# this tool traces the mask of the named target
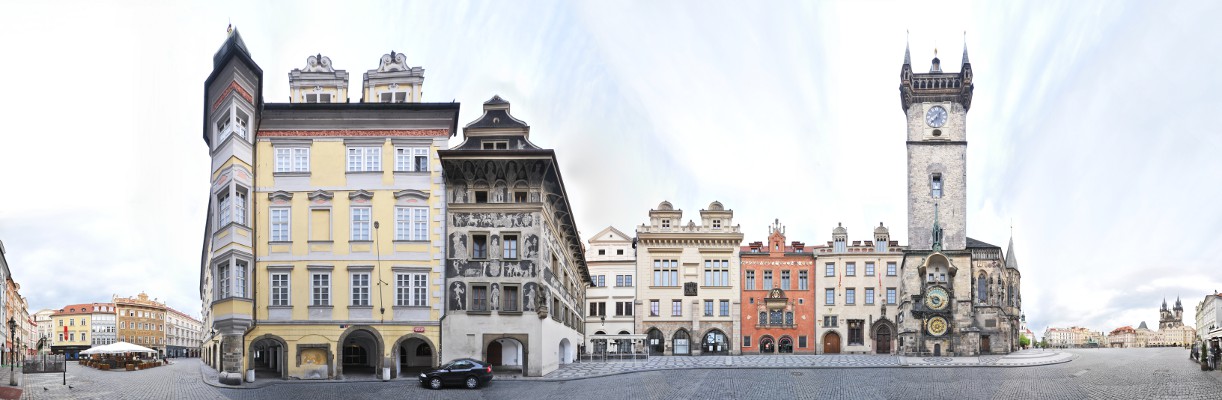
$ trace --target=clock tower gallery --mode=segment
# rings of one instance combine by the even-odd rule
[[[944,72],[935,53],[929,73],[913,73],[908,49],[906,47],[901,73],[900,95],[907,122],[908,222],[909,246],[904,257],[898,320],[900,332],[900,352],[909,355],[964,356],[980,354],[980,333],[973,329],[972,258],[966,234],[966,115],[970,107],[973,92],[972,73],[965,45],[961,72]]]

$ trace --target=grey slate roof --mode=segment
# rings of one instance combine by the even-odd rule
[[[987,243],[968,237],[966,240],[966,248],[995,248],[1000,249],[1000,247]]]

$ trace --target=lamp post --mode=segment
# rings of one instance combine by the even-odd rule
[[[17,342],[13,339],[15,334],[16,322],[11,316],[7,323],[10,330],[9,340],[10,339],[10,386],[17,386],[14,366],[15,362],[14,355],[15,357],[14,346]]]

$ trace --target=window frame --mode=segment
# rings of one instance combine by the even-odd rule
[[[310,147],[306,146],[274,146],[273,174],[310,173]]]
[[[429,147],[409,146],[395,146],[394,151],[395,162],[394,167],[394,172],[429,172]],[[419,163],[423,161],[423,165]]]
[[[835,305],[835,288],[825,288],[825,305]]]
[[[672,300],[672,312],[671,316],[673,317],[677,316],[682,317],[682,300]]]
[[[349,241],[356,242],[363,242],[372,241],[371,223],[372,219],[372,206],[350,206],[349,210],[350,212],[350,234]],[[363,216],[364,220],[357,219]]]
[[[311,271],[310,274],[311,299],[310,306],[327,307],[332,305],[331,300],[331,272],[325,272]]]
[[[502,253],[502,259],[507,260],[519,260],[519,235],[515,233],[502,233],[501,239],[502,247],[501,251]],[[605,286],[605,282],[600,281],[600,286]],[[606,276],[600,276],[604,278]]]
[[[371,281],[371,273],[368,271],[349,272],[350,292],[350,298],[349,307],[371,307],[370,295]],[[357,279],[363,277],[363,282]]]
[[[379,145],[347,145],[345,154],[346,166],[345,172],[349,173],[372,172],[382,172],[381,152],[383,148]],[[375,170],[370,168],[376,167]]]
[[[269,207],[270,242],[291,242],[291,207]],[[282,214],[282,220],[278,221],[278,214]]]
[[[826,263],[825,266],[825,277],[834,277],[836,272],[835,263]]]

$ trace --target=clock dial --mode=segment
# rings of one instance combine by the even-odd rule
[[[933,336],[942,336],[947,332],[948,326],[947,322],[944,318],[940,317],[932,317],[926,321],[926,325],[928,333]]]
[[[941,106],[934,106],[928,110],[926,117],[926,121],[929,126],[936,128],[943,126],[947,118],[947,111]]]
[[[938,287],[929,289],[925,297],[925,303],[928,308],[938,311],[945,309],[948,304],[949,297],[945,289]]]

